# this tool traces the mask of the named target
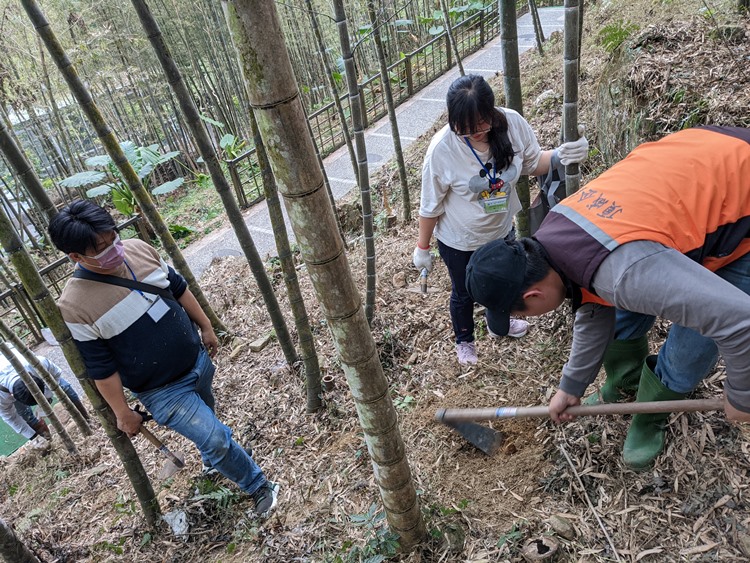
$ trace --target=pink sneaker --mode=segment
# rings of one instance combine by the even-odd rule
[[[520,319],[510,318],[509,329],[507,336],[515,338],[521,338],[527,334],[529,325],[527,321]],[[487,325],[487,330],[490,337],[495,338],[501,338],[491,331]]]
[[[459,364],[464,365],[477,364],[478,360],[475,344],[474,342],[464,342],[457,344],[456,349]]]

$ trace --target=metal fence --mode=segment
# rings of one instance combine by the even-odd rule
[[[264,194],[262,182],[260,176],[260,168],[255,149],[252,149],[231,160],[225,161],[227,165],[232,183],[238,203],[243,209],[251,206],[264,198]]]
[[[387,67],[394,103],[400,104],[450,69],[454,65],[453,54],[447,33],[443,32],[413,52],[406,54],[399,60]],[[500,26],[497,8],[494,4],[486,7],[456,25],[452,30],[459,54],[462,58],[477,51],[498,34]],[[262,186],[254,148],[235,159],[227,162],[239,205],[245,208],[263,197]],[[326,156],[345,144],[345,140],[342,123],[335,103],[331,101],[308,116],[311,132],[321,156]],[[365,127],[388,114],[380,74],[366,80],[359,85],[361,108]],[[349,95],[345,94],[339,98],[344,116],[348,122],[350,115]],[[349,132],[353,137],[353,131],[347,122]]]

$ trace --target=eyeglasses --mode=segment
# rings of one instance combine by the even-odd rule
[[[88,258],[96,260],[99,260],[116,245],[120,240],[119,235],[116,233],[112,243],[106,247],[103,251],[94,256],[82,255]]]
[[[488,133],[492,130],[491,126],[484,129],[480,130],[470,133],[455,133],[460,137],[466,139],[471,137]]]

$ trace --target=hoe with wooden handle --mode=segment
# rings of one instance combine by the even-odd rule
[[[180,452],[171,452],[167,446],[149,430],[146,428],[144,423],[153,419],[152,415],[138,405],[133,410],[142,417],[142,423],[140,427],[140,432],[150,443],[156,447],[158,451],[166,457],[167,461],[159,473],[159,478],[164,479],[168,478],[172,476],[185,466],[184,459],[184,455]]]
[[[160,471],[159,476],[162,480],[172,476],[185,466],[184,460],[184,456],[179,452],[174,453],[169,450],[165,444],[143,425],[141,425],[140,432],[146,437],[148,441],[152,443],[157,449],[161,453],[167,458],[167,460],[164,466]]]
[[[453,428],[469,442],[488,455],[494,454],[503,442],[504,434],[474,422],[480,421],[510,418],[540,418],[549,416],[548,406],[534,406],[532,407],[509,407],[466,409],[438,409],[435,416],[436,420]],[[594,405],[571,406],[564,412],[577,416],[614,415],[723,410],[723,399],[698,399],[690,400],[620,403],[606,403]]]

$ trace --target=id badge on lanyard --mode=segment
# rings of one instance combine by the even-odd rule
[[[151,305],[147,311],[148,314],[152,319],[157,324],[162,317],[170,310],[169,306],[162,300],[160,296],[157,296],[155,300]]]
[[[479,195],[479,202],[482,207],[485,214],[493,214],[506,213],[508,209],[508,193],[505,188],[505,181],[497,176],[497,168],[495,168],[495,174],[492,173],[492,165],[483,163],[476,151],[468,139],[464,139],[467,145],[482,168],[483,172],[488,181],[488,189],[483,191]]]
[[[503,180],[499,180],[499,182],[493,185],[494,189],[490,190],[486,190],[481,193],[479,201],[482,206],[485,213],[490,214],[505,213],[508,209],[508,195],[506,191],[504,191],[504,184]]]

